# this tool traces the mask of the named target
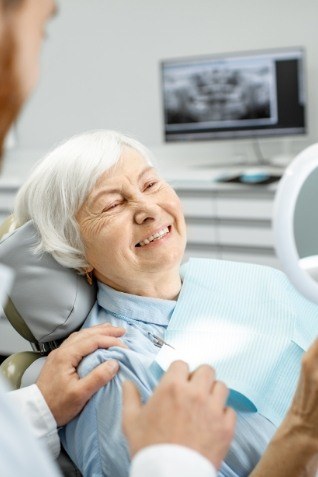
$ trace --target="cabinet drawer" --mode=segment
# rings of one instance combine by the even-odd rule
[[[252,197],[218,197],[216,200],[216,209],[217,217],[222,218],[239,218],[251,220],[271,220],[273,208],[273,199],[269,197],[262,198]]]
[[[219,253],[221,258],[225,260],[236,261],[241,262],[252,263],[269,266],[280,269],[282,268],[278,259],[274,254],[274,250],[272,254],[267,253],[263,253],[259,249],[258,251],[246,250],[228,250],[222,248]]]
[[[215,225],[212,223],[192,223],[187,222],[187,241],[190,245],[190,243],[205,244],[217,244],[217,238]]]
[[[249,227],[245,225],[220,223],[217,230],[218,240],[221,245],[235,245],[244,246],[265,247],[272,248],[274,244],[273,232],[269,226],[254,225]]]
[[[204,258],[215,259],[219,258],[219,250],[217,246],[213,245],[202,244],[198,246],[194,244],[191,244],[187,245],[186,250],[184,256],[183,262],[187,261],[190,258]]]
[[[180,196],[181,201],[183,210],[185,217],[198,217],[207,218],[214,217],[216,213],[216,205],[214,197],[205,196],[207,197],[201,196]]]

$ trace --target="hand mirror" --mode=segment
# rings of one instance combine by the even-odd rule
[[[286,170],[279,184],[275,199],[273,223],[276,251],[285,272],[293,284],[305,297],[318,304],[318,144],[313,144],[298,155]]]

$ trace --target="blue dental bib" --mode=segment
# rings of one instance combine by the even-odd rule
[[[218,379],[224,381],[231,390],[229,402],[235,409],[258,412],[278,426],[284,417],[293,397],[299,376],[301,359],[303,353],[318,334],[318,306],[308,301],[295,290],[283,273],[275,269],[257,265],[215,260],[193,259],[182,267],[183,286],[165,335],[165,340],[171,346],[164,346],[157,356],[153,370],[166,369],[172,360],[179,358],[186,360],[192,369],[203,363],[208,363],[216,369]]]

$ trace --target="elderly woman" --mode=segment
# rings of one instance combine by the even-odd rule
[[[18,195],[15,215],[18,226],[32,218],[40,233],[41,241],[37,250],[51,253],[58,262],[86,274],[89,281],[94,277],[98,284],[97,301],[83,327],[106,322],[126,328],[124,339],[127,349],[114,347],[108,350],[98,350],[81,363],[79,373],[84,376],[101,362],[111,358],[120,361],[120,372],[112,381],[94,395],[81,413],[60,434],[66,450],[85,476],[128,476],[129,452],[121,427],[121,392],[123,380],[128,379],[137,384],[144,401],[148,398],[158,381],[152,367],[168,325],[176,313],[176,305],[185,301],[187,273],[181,279],[180,268],[186,241],[185,223],[179,200],[173,189],[161,178],[153,166],[148,150],[138,142],[115,132],[101,131],[76,136],[53,151],[37,167]],[[247,476],[256,465],[276,429],[275,420],[268,419],[267,414],[243,410],[238,412],[236,431],[230,450],[220,469],[220,476]],[[273,307],[269,310],[285,318],[284,325],[290,318],[290,312],[272,298],[275,294],[269,289],[272,281],[279,283],[278,272],[269,273],[262,267],[257,267],[264,287],[261,295],[263,307],[267,297]],[[249,313],[249,302],[243,300],[244,310]],[[281,295],[286,294],[285,285],[279,285]],[[221,314],[215,298],[216,315]],[[230,315],[236,315],[235,303]],[[217,274],[222,278],[218,263]],[[298,358],[303,353],[299,346]],[[243,282],[240,291],[247,285]],[[222,337],[226,344],[227,335]],[[246,295],[252,292],[247,288]]]

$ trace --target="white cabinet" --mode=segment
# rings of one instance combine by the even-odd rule
[[[216,208],[218,216],[224,218],[235,219],[237,218],[251,220],[253,219],[258,220],[271,220],[272,214],[272,201],[273,193],[267,193],[265,194],[257,190],[251,189],[247,190],[235,191],[229,192],[223,191],[216,194]]]
[[[15,197],[18,189],[20,185],[20,183],[13,181],[9,181],[11,182],[5,183],[0,182],[0,225],[7,216],[11,214],[13,209]]]
[[[182,203],[183,209],[185,216],[190,217],[210,218],[216,216],[216,211],[217,203],[215,199],[211,193],[210,195],[194,192],[189,194],[181,189],[180,194],[181,192]]]
[[[186,258],[191,256],[196,257],[220,258],[230,260],[243,261],[268,265],[280,268],[279,262],[275,254],[273,234],[271,223],[274,197],[276,186],[257,186],[229,184],[224,185],[205,181],[193,183],[185,180],[172,183],[182,202],[187,225],[187,240]]]

